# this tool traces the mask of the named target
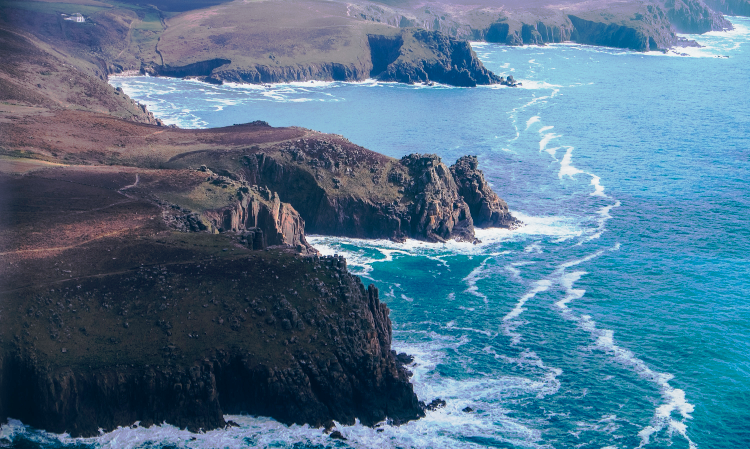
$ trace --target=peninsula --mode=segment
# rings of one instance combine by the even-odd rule
[[[261,121],[224,128],[195,130],[167,127],[123,92],[108,85],[106,72],[69,47],[59,47],[15,26],[0,27],[0,94],[0,419],[13,418],[44,430],[86,437],[138,422],[145,426],[166,422],[195,432],[227,426],[223,415],[244,413],[273,417],[281,422],[329,426],[333,422],[375,424],[385,419],[397,424],[422,417],[427,406],[416,397],[405,365],[410,357],[392,352],[389,308],[380,302],[378,289],[349,274],[343,257],[322,257],[306,242],[305,227],[322,234],[436,241],[452,239],[475,241],[473,225],[517,227],[504,202],[489,188],[474,157],[463,157],[450,167],[433,155],[412,155],[399,160],[377,154],[339,137],[300,128],[274,128]]]
[[[482,66],[466,39],[517,45],[569,41],[647,51],[681,45],[677,31],[703,32],[731,26],[719,13],[748,14],[747,0],[705,1],[463,3],[276,1],[155,0],[150,2],[73,0],[64,3],[49,1],[0,3],[0,354],[0,419],[11,417],[53,432],[88,435],[141,421],[144,426],[166,422],[194,431],[225,427],[224,414],[243,413],[273,417],[281,422],[329,426],[331,421],[372,425],[387,418],[397,424],[422,417],[429,398],[417,398],[409,378],[409,357],[392,352],[389,312],[375,287],[350,274],[342,257],[322,257],[307,243],[305,232],[352,237],[476,242],[474,226],[511,228],[521,225],[485,180],[475,156],[446,163],[433,154],[415,154],[396,159],[372,152],[338,136],[295,127],[275,128],[262,121],[206,130],[170,128],[106,80],[114,73],[191,77],[214,83],[229,81],[259,83],[321,79],[351,81],[373,77],[385,81],[440,83],[471,87],[481,84],[517,84],[512,77],[495,75]]]

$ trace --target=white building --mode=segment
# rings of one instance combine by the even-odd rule
[[[81,23],[85,22],[85,18],[79,13],[77,13],[70,16],[64,18],[64,20],[75,21],[73,22]],[[64,13],[63,16],[65,16]]]

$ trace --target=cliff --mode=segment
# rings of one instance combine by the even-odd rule
[[[16,107],[0,113],[15,120],[0,120],[0,317],[0,418],[10,416],[51,431],[87,436],[139,421],[144,425],[166,422],[195,431],[224,426],[223,414],[241,412],[274,417],[281,422],[320,425],[332,419],[345,423],[373,424],[387,418],[397,423],[421,417],[424,407],[415,396],[406,371],[390,350],[391,330],[387,307],[379,302],[377,289],[349,274],[342,258],[319,258],[305,240],[305,227],[330,235],[474,241],[472,207],[484,226],[517,226],[485,181],[474,158],[463,158],[450,168],[434,155],[412,155],[396,160],[355,145],[341,137],[297,128],[273,128],[262,122],[208,130],[183,130],[125,121],[92,112]]]
[[[746,16],[744,17],[750,16],[750,1],[746,0],[706,0],[706,4],[716,12],[729,15]]]
[[[437,242],[449,240],[474,241],[474,216],[480,217],[481,226],[513,228],[521,224],[508,213],[507,205],[494,194],[475,165],[470,169],[450,170],[437,155],[411,155],[397,160],[373,153],[336,136],[315,135],[311,137],[269,146],[246,148],[233,153],[232,157],[206,152],[183,154],[171,159],[165,166],[176,168],[203,165],[236,179],[243,179],[252,184],[263,186],[278,193],[281,199],[290,203],[304,218],[308,232],[326,235],[336,235],[363,238],[388,238],[399,241],[408,238]],[[468,195],[476,213],[471,210],[464,195]],[[463,158],[458,165],[464,167]]]
[[[198,130],[174,129],[125,122],[94,114],[67,111],[51,115],[29,115],[14,124],[0,122],[0,154],[21,155],[65,163],[125,165],[166,169],[192,180],[175,187],[161,188],[151,194],[164,204],[177,206],[183,215],[198,214],[208,229],[240,231],[254,227],[260,215],[248,214],[250,201],[264,202],[268,210],[276,210],[274,195],[252,187],[268,189],[278,195],[278,204],[288,203],[300,216],[308,233],[366,238],[415,239],[437,241],[452,239],[474,241],[473,225],[511,228],[519,225],[508,213],[506,204],[496,198],[476,167],[453,171],[435,155],[412,155],[399,160],[376,153],[352,143],[340,136],[323,134],[300,128],[274,128],[260,122],[229,127]],[[264,229],[269,239],[286,228],[301,228],[298,218],[280,214],[268,223],[280,223]],[[148,186],[147,177],[141,173],[141,185]],[[31,130],[37,133],[37,139],[28,140]],[[477,183],[476,191],[463,185]],[[79,133],[82,126],[89,130],[85,136]],[[287,238],[286,243],[297,245]]]
[[[194,431],[224,427],[223,413],[246,413],[273,417],[282,422],[319,426],[332,419],[353,425],[355,417],[368,426],[388,417],[400,423],[424,415],[405,371],[390,350],[391,330],[387,307],[379,301],[377,289],[347,272],[344,258],[306,256],[288,245],[263,251],[247,243],[244,233],[175,232],[166,216],[183,213],[163,200],[180,187],[187,197],[200,197],[202,172],[133,169],[124,167],[51,167],[40,163],[33,172],[0,176],[4,208],[0,230],[2,267],[0,271],[0,419],[10,416],[45,430],[90,436],[138,421],[143,425],[166,422]],[[5,159],[4,172],[13,171],[14,161]],[[43,236],[34,231],[40,228],[51,230]]]
[[[105,73],[98,67],[76,57],[71,56],[44,42],[30,34],[15,27],[2,23],[4,16],[0,13],[0,100],[6,103],[57,109],[70,108],[94,111],[142,123],[161,124],[145,107],[135,102],[120,90],[116,89],[107,83]],[[15,18],[15,14],[8,14],[10,20]]]
[[[468,206],[475,225],[481,227],[495,227],[512,228],[520,224],[510,213],[506,202],[499,198],[484,178],[483,174],[478,168],[478,160],[476,156],[463,156],[450,169],[458,188],[458,193],[464,200]]]
[[[416,31],[405,31],[396,36],[368,35],[373,67],[371,77],[384,81],[395,81],[407,83],[424,82],[437,82],[454,86],[471,87],[478,85],[501,84],[515,86],[514,82],[494,74],[485,68],[467,42],[454,39],[438,32],[420,30]]]
[[[497,76],[485,68],[468,43],[435,31],[409,29],[396,32],[388,29],[380,30],[379,34],[368,34],[362,44],[362,54],[356,56],[356,60],[333,62],[324,58],[306,63],[301,60],[277,57],[272,51],[266,61],[247,61],[247,55],[235,56],[224,47],[215,48],[216,55],[224,55],[235,60],[217,58],[179,66],[151,64],[143,67],[143,72],[156,75],[184,77],[195,76],[209,82],[271,83],[314,80],[341,81],[362,81],[369,78],[413,84],[435,82],[464,87],[473,87],[477,85],[502,84],[513,86],[515,84]],[[197,57],[191,53],[174,63],[181,64],[188,55],[191,61]],[[169,61],[175,58],[167,50],[163,51]],[[170,44],[166,39],[163,47]],[[307,53],[304,59],[310,59]]]
[[[662,50],[687,44],[675,33],[701,33],[732,28],[730,24],[721,13],[748,15],[747,1],[701,0],[669,0],[621,2],[591,1],[583,3],[574,1],[550,2],[525,2],[507,1],[499,3],[491,1],[478,1],[470,4],[438,1],[425,5],[399,0],[385,3],[360,2],[352,6],[352,13],[364,20],[399,27],[418,27],[461,39],[478,40],[509,45],[543,45],[547,43],[572,42],[610,47],[625,48],[641,51]]]

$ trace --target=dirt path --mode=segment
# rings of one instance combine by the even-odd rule
[[[130,47],[131,39],[131,34],[133,23],[136,21],[134,20],[130,22],[127,34],[125,41],[126,41],[126,46],[118,54],[115,59],[119,58],[125,50],[126,50]]]
[[[128,185],[121,188],[117,191],[121,192],[124,190],[132,188],[137,186],[139,182],[139,175],[140,174],[136,173],[136,178],[134,184]]]

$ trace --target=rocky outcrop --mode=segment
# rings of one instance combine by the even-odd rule
[[[257,84],[315,80],[336,81],[362,81],[368,78],[408,83],[424,83],[437,82],[456,86],[469,87],[499,83],[514,85],[486,69],[466,41],[460,40],[437,31],[409,29],[393,33],[390,29],[388,34],[368,34],[366,48],[369,52],[348,63],[319,61],[308,63],[283,64],[269,58],[269,63],[232,63],[229,59],[218,58],[180,66],[144,65],[142,72],[157,75],[179,77],[197,77],[204,81],[213,83],[232,82]]]
[[[335,63],[297,64],[289,66],[277,66],[262,64],[257,64],[247,67],[231,69],[219,69],[211,73],[207,78],[217,82],[234,82],[258,84],[316,80],[331,81],[361,81],[367,79],[369,74],[369,64],[359,62],[349,64]]]
[[[211,222],[208,230],[220,232],[233,232],[247,235],[248,242],[262,242],[260,248],[264,249],[269,245],[282,245],[313,250],[304,237],[304,221],[297,212],[290,204],[281,202],[278,193],[273,192],[266,188],[253,186],[239,188],[237,201],[232,204],[215,210],[205,211],[202,215],[203,219]],[[255,234],[262,236],[256,239]]]
[[[412,154],[401,159],[401,164],[407,168],[411,178],[406,185],[405,196],[412,198],[410,214],[411,235],[430,241],[445,241],[452,238],[459,241],[474,241],[473,219],[468,206],[459,193],[457,185],[450,170],[436,154],[426,155]]]
[[[399,241],[409,238],[437,242],[453,239],[461,241],[475,241],[474,231],[475,217],[479,217],[482,226],[511,228],[520,225],[510,214],[506,205],[490,188],[477,168],[476,158],[463,158],[450,170],[438,156],[413,154],[398,160],[367,160],[367,150],[319,140],[302,139],[274,151],[253,153],[251,149],[242,159],[242,167],[226,165],[226,159],[207,161],[202,155],[186,156],[180,164],[195,162],[215,164],[216,170],[235,171],[233,176],[278,192],[280,199],[289,202],[305,220],[307,233],[365,238],[387,238]]]
[[[750,16],[750,0],[706,0],[705,3],[716,12],[731,15],[746,16],[744,17]]]
[[[151,75],[156,75],[174,77],[208,77],[217,68],[232,63],[227,59],[217,58],[183,66],[153,65],[144,65],[141,69],[141,73],[147,73]]]
[[[677,32],[696,34],[719,30],[732,29],[731,23],[723,17],[723,15],[713,10],[702,0],[667,0],[664,5],[667,12],[667,16]]]
[[[274,203],[272,193],[258,189],[261,200],[239,198],[231,185],[206,182],[207,170],[154,170],[89,166],[50,169],[21,176],[0,175],[0,190],[14,192],[10,203],[3,203],[14,211],[14,227],[0,228],[4,262],[0,269],[0,423],[10,416],[44,430],[76,436],[91,436],[139,421],[144,426],[166,422],[196,432],[225,426],[224,413],[271,416],[282,422],[320,426],[330,420],[371,425],[388,418],[398,424],[424,415],[405,370],[390,348],[392,334],[388,308],[379,301],[378,291],[347,271],[345,258],[308,256],[280,245],[261,251],[242,243],[242,233],[177,232],[159,218],[185,212],[186,198],[205,221],[204,205],[235,198],[248,212],[262,200],[259,210]],[[48,229],[42,237],[32,233],[34,229]],[[239,220],[228,224],[242,228]]]
[[[477,85],[502,84],[514,85],[505,79],[494,74],[485,68],[472,49],[468,42],[455,39],[436,31],[416,30],[409,30],[395,36],[369,35],[369,41],[373,66],[371,76],[382,81],[395,81],[407,83],[422,83],[437,82],[456,86],[473,87]]]
[[[682,46],[687,44],[675,33],[701,33],[718,30],[731,29],[731,25],[721,14],[750,15],[750,3],[746,0],[660,0],[651,2],[622,2],[603,7],[595,5],[585,6],[573,4],[564,6],[543,5],[534,9],[507,7],[503,8],[483,7],[455,10],[445,4],[433,3],[424,7],[392,6],[361,4],[352,6],[352,12],[363,19],[398,27],[416,27],[433,31],[439,31],[449,36],[461,39],[478,40],[509,45],[540,45],[570,41],[585,44],[631,49],[640,51],[665,50],[673,46]]]
[[[640,51],[658,50],[660,47],[659,42],[653,37],[634,27],[612,23],[603,23],[585,19],[571,14],[569,17],[575,28],[573,39],[576,42],[584,44],[629,49]],[[673,42],[669,35],[662,42],[661,48],[667,48],[671,46]]]
[[[379,301],[377,287],[364,287],[359,278],[348,273],[344,258],[295,257],[263,252],[262,258],[218,258],[152,268],[148,263],[131,272],[99,275],[56,284],[53,288],[29,288],[3,297],[4,303],[23,308],[16,323],[3,322],[4,335],[17,337],[3,351],[0,380],[0,418],[13,417],[38,428],[74,436],[91,436],[139,421],[142,427],[166,422],[195,432],[225,427],[224,414],[247,414],[273,417],[282,423],[320,426],[332,419],[342,423],[372,425],[387,418],[398,424],[424,415],[405,370],[390,349],[391,325],[387,306]],[[166,284],[181,294],[160,291]]]
[[[488,42],[497,43],[502,43],[508,45],[542,45],[548,43],[558,43],[572,40],[574,29],[571,22],[561,17],[559,17],[554,20],[547,23],[541,20],[535,21],[532,23],[526,23],[509,20],[505,18],[480,31],[480,36]]]
[[[463,156],[450,169],[458,188],[458,192],[467,204],[475,225],[479,227],[494,227],[513,228],[522,224],[510,214],[506,202],[500,199],[485,180],[483,174],[478,168],[478,160],[476,156]]]

